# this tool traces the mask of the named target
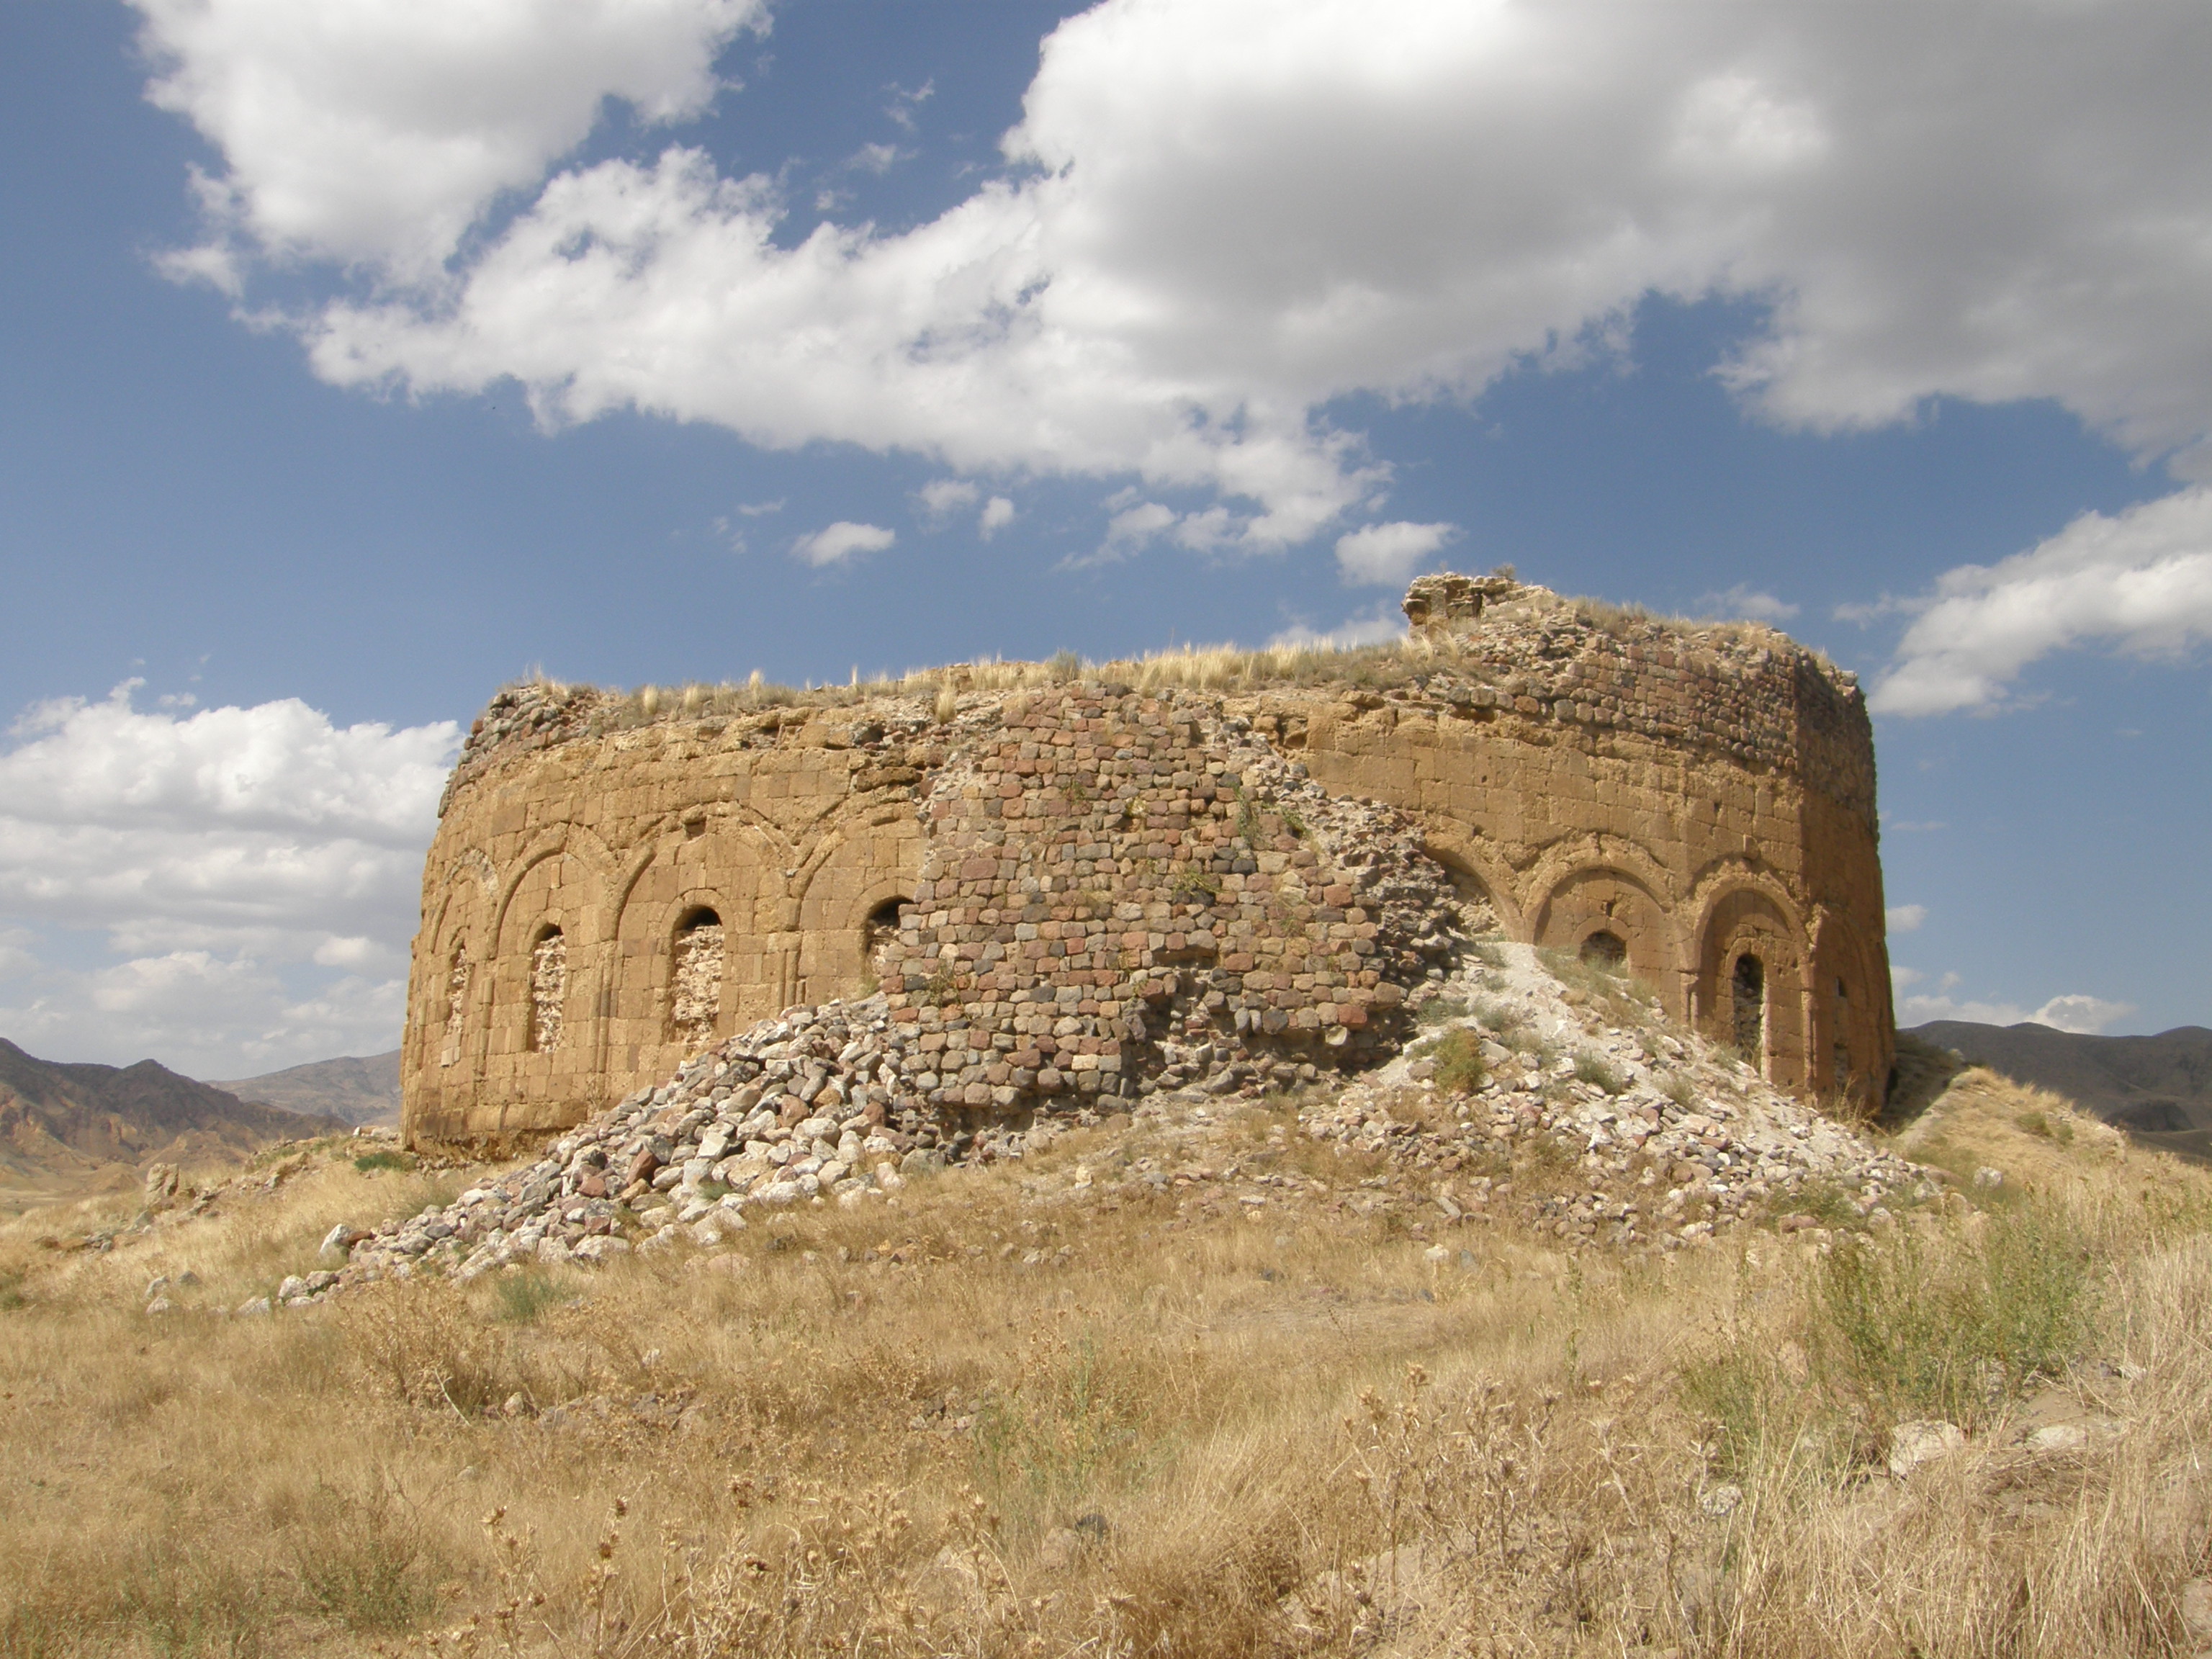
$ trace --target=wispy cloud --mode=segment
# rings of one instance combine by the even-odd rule
[[[1459,526],[1447,522],[1426,523],[1397,521],[1368,526],[1340,537],[1335,545],[1335,556],[1342,579],[1348,584],[1403,586],[1418,567],[1460,535]]]
[[[915,492],[915,499],[923,516],[932,522],[940,524],[954,514],[972,506],[980,497],[981,492],[976,483],[963,479],[948,477],[932,480]]]
[[[1301,621],[1277,633],[1267,642],[1276,647],[1321,647],[1343,649],[1378,643],[1404,636],[1408,630],[1405,618],[1387,605],[1368,614],[1352,617],[1332,629],[1319,630]]]
[[[818,568],[836,565],[859,556],[885,550],[894,545],[896,538],[893,530],[874,525],[841,520],[812,533],[800,537],[792,544],[792,554],[804,562]]]
[[[1785,622],[1800,614],[1801,606],[1783,600],[1771,594],[1740,582],[1725,590],[1705,594],[1697,602],[1712,615],[1746,618],[1771,624]]]
[[[1993,710],[2019,700],[2011,688],[2028,665],[2055,652],[2093,642],[2140,656],[2173,656],[2212,639],[2212,488],[2199,485],[2110,516],[2087,512],[2037,547],[1989,567],[1962,565],[1941,577],[1934,593],[1913,604],[1918,614],[1899,644],[1894,661],[1869,696],[1869,706],[1879,713],[1907,716]]]

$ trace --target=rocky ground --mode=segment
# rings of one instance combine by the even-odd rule
[[[559,1138],[532,1164],[476,1182],[453,1204],[362,1231],[337,1228],[326,1243],[333,1270],[287,1281],[283,1299],[304,1303],[348,1284],[428,1271],[465,1280],[517,1263],[599,1262],[632,1250],[715,1249],[762,1216],[793,1206],[881,1203],[920,1172],[1024,1158],[1068,1127],[1129,1128],[1133,1150],[1112,1150],[1035,1187],[1038,1202],[1103,1202],[1125,1194],[1167,1192],[1199,1208],[1235,1206],[1257,1218],[1292,1201],[1440,1225],[1509,1216],[1576,1248],[1672,1252],[1754,1224],[1825,1237],[1832,1225],[1892,1225],[1893,1208],[1937,1196],[1940,1173],[1911,1164],[1759,1080],[1746,1063],[1663,1019],[1647,990],[1598,967],[1518,945],[1478,944],[1453,973],[1438,973],[1416,997],[1425,1036],[1387,1065],[1355,1079],[1255,1067],[1224,1042],[1175,1044],[1172,1066],[1127,1112],[1095,1110],[971,1130],[910,1108],[937,1088],[936,1059],[920,1032],[896,1024],[881,999],[797,1010],[695,1057],[674,1079]],[[1276,1159],[1234,1159],[1222,1127],[1227,1108],[1266,1098],[1294,1113],[1297,1135],[1359,1158],[1356,1176],[1296,1171]]]

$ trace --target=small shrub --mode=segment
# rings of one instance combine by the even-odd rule
[[[561,1300],[561,1292],[548,1273],[527,1271],[501,1275],[495,1280],[498,1318],[511,1323],[526,1324],[536,1322],[545,1310]]]
[[[1432,998],[1422,1004],[1417,1013],[1417,1024],[1423,1027],[1439,1025],[1467,1015],[1469,1008],[1463,1000],[1442,995]]]
[[[976,1418],[973,1440],[978,1484],[997,1499],[1016,1535],[1033,1535],[1049,1528],[1059,1516],[1091,1508],[1097,1498],[1140,1484],[1165,1455],[1157,1441],[1143,1433],[1147,1404],[1088,1337],[1072,1342],[1056,1334],[1032,1337],[1012,1388],[985,1402]]]
[[[1574,1073],[1577,1080],[1600,1088],[1609,1095],[1619,1095],[1628,1086],[1622,1074],[1601,1056],[1585,1050],[1575,1059]]]
[[[1832,1231],[1863,1231],[1864,1220],[1850,1191],[1832,1179],[1817,1178],[1807,1180],[1788,1200],[1787,1210],[1808,1216],[1820,1224]]]
[[[1984,1216],[1978,1239],[1955,1225],[1931,1234],[1906,1231],[1889,1241],[1836,1250],[1821,1265],[1814,1297],[1814,1346],[1828,1379],[1876,1428],[1908,1418],[1938,1416],[1970,1429],[2005,1400],[2022,1394],[2034,1376],[2056,1373],[2077,1352],[2093,1327],[2094,1306],[2087,1254],[2069,1224],[2047,1210],[2025,1208]]]
[[[1481,940],[1474,943],[1470,948],[1470,954],[1479,962],[1491,969],[1504,969],[1507,965],[1505,955],[1498,945],[1492,941]]]
[[[2069,1145],[2074,1138],[2072,1125],[2063,1119],[2055,1120],[2039,1109],[2021,1113],[2015,1120],[2016,1127],[2032,1136],[2052,1139],[2061,1145]]]
[[[1186,903],[1211,903],[1221,891],[1220,878],[1210,872],[1188,869],[1176,873],[1170,884],[1170,898],[1176,902]]]
[[[316,1610],[356,1630],[393,1632],[413,1626],[434,1610],[437,1600],[422,1517],[396,1487],[386,1481],[359,1494],[322,1484],[309,1496],[291,1540],[292,1565],[301,1587]]]
[[[1439,1090],[1450,1094],[1468,1095],[1479,1091],[1487,1080],[1487,1069],[1481,1053],[1480,1040],[1471,1031],[1461,1028],[1447,1033],[1434,1045],[1435,1080]]]
[[[1685,1111],[1694,1110],[1698,1102],[1695,1088],[1688,1073],[1675,1072],[1668,1074],[1660,1086],[1662,1094]]]
[[[1518,1029],[1523,1023],[1523,1018],[1520,1012],[1510,1006],[1495,1001],[1485,1001],[1475,1004],[1473,1009],[1473,1018],[1483,1029],[1503,1036]]]
[[[414,1161],[409,1154],[394,1150],[382,1150],[356,1158],[353,1161],[356,1170],[364,1174],[380,1170],[404,1170],[414,1167]]]

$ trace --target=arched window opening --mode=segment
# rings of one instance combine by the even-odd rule
[[[447,1000],[445,1028],[440,1065],[447,1068],[458,1063],[461,1055],[467,993],[471,973],[471,963],[465,941],[456,941],[449,963],[447,981]]]
[[[902,896],[893,896],[884,901],[871,910],[862,926],[862,957],[872,969],[878,951],[900,933],[901,908],[912,901]]]
[[[1763,963],[1756,957],[1746,952],[1736,958],[1732,976],[1733,1004],[1732,1036],[1736,1049],[1755,1067],[1764,1073],[1764,1023],[1765,975]]]
[[[1617,972],[1626,965],[1628,948],[1620,935],[1607,929],[1599,929],[1588,935],[1582,942],[1578,952],[1580,960],[1609,972]]]
[[[719,1021],[726,960],[725,932],[718,914],[710,908],[701,908],[690,912],[679,924],[674,944],[671,1007],[671,1035],[690,1049],[704,1047],[714,1039]]]
[[[544,930],[532,947],[531,963],[531,993],[528,1048],[533,1052],[548,1052],[555,1048],[560,1036],[567,989],[568,970],[565,937],[556,926]]]

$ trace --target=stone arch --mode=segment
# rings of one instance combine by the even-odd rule
[[[1592,833],[1553,844],[1536,860],[1523,878],[1522,889],[1528,897],[1524,908],[1532,921],[1537,918],[1544,900],[1575,872],[1588,868],[1610,868],[1640,884],[1664,915],[1674,915],[1680,908],[1680,881],[1639,844],[1620,836]]]
[[[468,1026],[469,997],[475,963],[470,953],[466,930],[459,931],[442,958],[445,973],[441,1002],[441,1026],[437,1036],[440,1049],[438,1065],[447,1071],[460,1063]]]
[[[465,848],[446,868],[434,907],[427,914],[422,935],[430,946],[422,963],[419,984],[410,986],[410,1007],[422,1007],[429,1017],[420,1022],[414,1062],[436,1088],[446,1081],[470,1082],[481,1066],[490,978],[485,957],[490,935],[489,908],[500,887],[495,866],[480,848]],[[466,968],[456,983],[456,951],[466,957]]]
[[[1423,851],[1446,872],[1462,903],[1488,906],[1499,930],[1512,939],[1525,939],[1522,914],[1511,870],[1487,849],[1480,840],[1455,823],[1431,822],[1423,836]]]
[[[603,851],[594,838],[575,851],[558,839],[540,846],[506,884],[489,963],[490,1014],[485,1053],[495,1085],[513,1103],[535,1104],[560,1100],[597,1066],[603,1021],[599,994],[605,977],[605,859],[581,854]],[[539,948],[551,931],[559,933],[557,976]],[[557,1014],[547,999],[557,992]]]
[[[570,825],[550,830],[534,840],[515,860],[509,873],[492,896],[492,936],[504,941],[507,934],[509,916],[518,895],[546,861],[556,859],[575,867],[573,876],[564,878],[567,885],[576,889],[589,882],[595,908],[611,887],[617,864],[615,856],[600,838],[584,827]]]
[[[780,861],[788,852],[781,836],[741,814],[718,810],[672,817],[628,866],[611,927],[618,969],[611,1006],[610,1048],[647,1068],[672,1069],[708,1036],[703,1010],[692,1009],[688,1021],[678,1016],[680,936],[688,918],[710,911],[720,924],[721,956],[710,1029],[721,1035],[771,1012],[760,988],[775,964],[767,939],[785,892]]]
[[[806,1002],[857,994],[872,977],[868,950],[868,921],[887,901],[910,896],[920,877],[923,843],[918,823],[903,811],[881,823],[848,820],[825,832],[795,890],[796,975],[793,989],[793,1000]]]
[[[1707,894],[1698,926],[1699,945],[1692,999],[1697,1022],[1711,1037],[1729,1043],[1754,1030],[1759,1052],[1742,1055],[1761,1075],[1781,1087],[1802,1087],[1807,1080],[1805,1009],[1807,956],[1802,929],[1785,896],[1765,880],[1737,879]],[[1754,983],[1759,1001],[1755,1025],[1744,1001]],[[1742,966],[1747,959],[1757,964],[1755,976]]]
[[[1578,954],[1582,960],[1610,971],[1624,971],[1627,965],[1627,948],[1626,940],[1609,928],[1601,928],[1585,936],[1578,948]]]
[[[1673,921],[1658,896],[1632,872],[1616,865],[1600,864],[1569,870],[1552,886],[1535,911],[1531,942],[1586,957],[1597,953],[1614,959],[1611,963],[1647,981],[1679,1008],[1678,953]]]
[[[863,961],[871,977],[877,976],[877,955],[900,933],[904,907],[912,902],[909,884],[900,884],[900,890],[890,892],[867,907],[862,924],[861,950]]]

